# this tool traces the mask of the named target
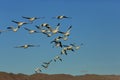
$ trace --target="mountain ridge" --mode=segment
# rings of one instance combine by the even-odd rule
[[[14,73],[0,72],[0,80],[120,80],[120,75],[102,75],[92,74],[88,74],[76,76],[71,75],[67,74],[49,74],[41,73],[33,74],[29,75],[20,73],[16,74]]]

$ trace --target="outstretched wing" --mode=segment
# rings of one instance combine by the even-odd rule
[[[25,30],[32,31],[29,29],[24,27]]]
[[[20,23],[14,20],[11,21],[17,24]]]
[[[68,33],[71,29],[73,27],[71,26],[70,26],[67,30]]]
[[[51,37],[51,34],[50,34],[46,32],[41,32],[46,35],[48,36],[46,37]]]
[[[41,45],[33,45],[29,44],[28,47],[39,47]]]
[[[36,28],[41,30],[40,26],[37,25],[35,26]]]
[[[30,17],[21,16],[23,17],[21,18],[30,19]]]
[[[23,48],[25,46],[15,46],[17,47],[13,47],[16,48]]]
[[[7,29],[13,29],[13,27],[7,27]]]

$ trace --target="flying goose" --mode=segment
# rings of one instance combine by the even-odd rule
[[[59,22],[54,30],[52,27],[48,26],[47,27],[53,35],[54,34],[55,34],[59,32],[60,23]]]
[[[57,16],[52,18],[62,19],[67,18],[72,18],[67,16],[61,15]]]
[[[21,46],[17,46],[14,48],[22,48],[26,49],[30,47],[39,47],[41,45],[36,45],[26,44]]]
[[[43,62],[43,65],[40,66],[44,67],[46,70],[52,61],[51,59],[49,62]]]
[[[23,28],[28,31],[29,31],[30,34],[35,33],[40,33],[38,31],[29,29],[27,28]]]
[[[36,25],[35,27],[41,31],[39,32],[50,32],[50,30],[46,29],[42,29],[41,27]]]
[[[59,36],[57,37],[52,41],[51,40],[51,44],[53,42],[61,41],[59,40],[63,38],[64,37]]]
[[[67,48],[64,47],[61,51],[61,56],[63,54],[67,55]]]
[[[39,26],[45,27],[49,27],[51,26],[47,23],[44,23]]]
[[[49,62],[43,62],[43,64],[49,65],[52,61],[51,59]]]
[[[68,36],[63,36],[63,38],[61,38],[65,41],[68,40]]]
[[[75,49],[76,50],[80,49],[80,46],[84,45],[83,44],[82,42],[80,45],[76,45],[74,42],[73,44],[69,44],[72,45]]]
[[[13,20],[11,21],[15,23],[18,25],[18,29],[19,28],[25,24],[29,24],[25,22],[20,22]]]
[[[13,32],[17,32],[19,28],[20,27],[15,27],[11,26],[6,28],[13,31]]]
[[[60,41],[60,39],[63,39],[64,41],[68,40],[68,36],[60,36],[56,37],[53,41],[50,42],[56,41]]]
[[[67,51],[69,50],[74,52],[75,50],[74,51],[73,46],[63,45],[65,47],[61,50],[61,54],[63,54],[67,55]]]
[[[32,24],[33,22],[34,21],[38,19],[41,19],[37,17],[28,17],[22,16],[22,18],[28,19]],[[40,17],[42,18],[44,17]]]
[[[49,65],[40,65],[43,67],[46,69],[47,69]]]
[[[61,47],[62,49],[62,45],[61,41],[54,41],[50,42],[53,43],[54,42],[56,47]],[[54,47],[54,46],[53,45],[53,47]]]
[[[51,37],[52,35],[52,34],[44,32],[43,35],[44,33],[47,37]]]
[[[43,29],[39,26],[36,25],[35,27],[40,30],[40,32],[46,35],[48,36],[46,37],[51,37],[52,35],[48,32],[51,32],[47,29]]]
[[[54,59],[55,62],[58,60],[62,61],[63,60],[59,57],[61,56],[55,56]]]
[[[68,31],[64,32],[59,31],[59,33],[63,34],[64,36],[65,37],[70,35],[70,33],[72,26],[71,26],[66,30]]]
[[[38,73],[42,72],[42,69],[38,67],[37,69],[36,67],[34,71],[36,72],[34,73]]]
[[[71,45],[62,45],[68,50],[70,50],[74,52],[74,47]]]

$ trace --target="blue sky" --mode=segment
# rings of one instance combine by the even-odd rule
[[[71,32],[71,34],[68,41],[64,42],[64,44],[68,44],[74,42],[78,44],[84,43],[84,45],[81,49],[77,51],[77,54],[70,53],[68,56],[62,55],[63,61],[64,62],[60,62],[52,63],[47,70],[43,70],[43,73],[52,74],[59,74],[63,73],[65,74],[80,75],[88,73],[89,74],[113,74],[120,75],[120,62],[119,64],[120,58],[119,59],[120,53],[120,1],[113,0],[107,1],[109,0],[90,0],[92,1],[86,0],[75,0],[77,1],[71,0],[37,0],[1,0],[0,3],[0,28],[1,30],[5,30],[8,26],[15,26],[17,25],[10,21],[13,21],[11,20],[22,21],[28,21],[24,19],[20,16],[44,17],[46,18],[38,20],[33,23],[34,24],[29,24],[22,27],[27,27],[31,29],[37,29],[33,26],[38,25],[44,23],[48,23],[54,26],[58,23],[62,23],[60,29],[64,31],[71,25],[73,26]],[[28,34],[23,28],[19,28],[21,29],[16,33],[12,32],[5,32],[0,35],[0,65],[3,67],[0,67],[0,71],[10,72],[17,73],[33,74],[34,72],[34,68],[37,67],[41,67],[42,62],[47,61],[51,59],[56,55],[60,53],[61,48],[52,48],[52,46],[49,42],[56,36],[49,38],[41,34]],[[40,44],[40,47],[24,49],[18,48],[14,48],[15,46],[20,45],[27,44],[25,43],[30,44],[28,43],[36,44]],[[72,17],[72,19],[64,19],[62,20],[52,19],[53,16],[64,15]],[[85,73],[83,72],[86,71]]]

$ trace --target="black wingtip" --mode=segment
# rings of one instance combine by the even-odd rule
[[[60,23],[58,23],[57,26],[60,26]]]
[[[7,27],[7,29],[11,29],[11,27]]]
[[[37,25],[34,26],[39,29],[41,28]]]

